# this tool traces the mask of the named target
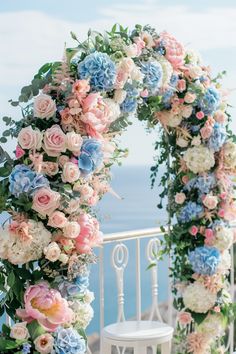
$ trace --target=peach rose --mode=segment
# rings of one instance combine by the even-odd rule
[[[41,335],[34,340],[35,348],[40,354],[50,354],[53,350],[54,338],[48,333],[46,333]]]
[[[203,139],[207,139],[211,136],[213,131],[213,127],[210,125],[205,125],[204,127],[200,129],[201,136]]]
[[[69,158],[67,155],[61,155],[58,160],[60,168],[61,166],[62,168],[65,164],[65,163],[69,162],[70,159]]]
[[[64,125],[68,125],[72,123],[73,119],[73,117],[70,112],[70,110],[68,107],[64,109],[65,110],[60,111],[61,119],[61,123]]]
[[[119,66],[125,73],[130,74],[134,68],[135,66],[134,61],[130,58],[123,58],[119,65]]]
[[[80,175],[80,171],[78,165],[76,165],[72,162],[68,162],[63,166],[62,181],[65,182],[72,183],[77,181],[79,179]]]
[[[94,192],[93,188],[88,185],[82,185],[79,190],[81,194],[81,198],[85,201],[86,201],[93,196]]]
[[[60,205],[60,194],[57,192],[55,192],[48,188],[40,188],[34,195],[32,208],[40,214],[44,216],[52,214]]]
[[[178,321],[181,325],[185,326],[191,323],[193,319],[190,313],[188,312],[183,311],[179,313],[178,316]]]
[[[19,133],[18,138],[18,142],[22,149],[31,149],[40,150],[42,145],[42,135],[40,131],[38,130],[33,130],[31,126],[30,126],[23,128]]]
[[[85,97],[87,97],[86,96],[90,89],[89,81],[87,80],[76,80],[72,87],[72,93],[74,93],[77,97],[79,100]]]
[[[21,322],[19,323],[15,323],[11,328],[10,337],[15,339],[18,340],[24,340],[29,338],[29,333],[27,327],[26,328],[27,322]]]
[[[218,204],[218,200],[216,196],[208,195],[203,199],[203,204],[209,209],[211,210],[216,208],[217,204]]]
[[[67,219],[64,213],[60,211],[55,211],[49,216],[48,223],[49,226],[57,228],[61,228],[65,227],[66,223],[67,223]]]
[[[53,176],[57,174],[59,169],[58,166],[59,165],[55,162],[47,161],[46,162],[42,162],[42,164],[41,168],[42,168],[41,172],[50,176]]]
[[[44,248],[44,252],[45,258],[52,262],[54,262],[58,260],[60,256],[61,252],[60,248],[56,242],[51,242],[48,246]]]
[[[184,100],[186,103],[190,103],[189,104],[194,102],[196,98],[196,95],[193,93],[187,92],[185,95]]]
[[[221,124],[223,124],[227,122],[228,118],[226,114],[222,111],[221,110],[217,110],[214,115],[214,117],[215,121]]]
[[[77,238],[80,233],[80,225],[75,221],[71,221],[70,223],[69,221],[63,229],[63,233],[64,237],[69,238]]]
[[[35,98],[34,103],[34,115],[35,117],[44,119],[48,119],[52,117],[56,111],[56,105],[55,103],[49,95],[43,94],[41,94]]]
[[[67,144],[67,149],[71,151],[75,156],[78,156],[80,153],[81,148],[83,141],[83,140],[80,134],[78,134],[73,131],[66,134]]]
[[[175,196],[175,202],[178,204],[183,204],[186,198],[186,195],[183,193],[177,193]]]
[[[48,156],[52,156],[55,157],[60,155],[61,153],[66,151],[66,136],[61,129],[59,125],[53,125],[52,127],[46,130],[44,137],[44,149]]]

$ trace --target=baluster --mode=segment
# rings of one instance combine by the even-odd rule
[[[140,240],[138,237],[136,240],[136,317],[139,322],[141,319],[141,279],[140,260]]]
[[[117,285],[118,295],[118,313],[117,322],[121,322],[125,321],[124,308],[124,271],[128,263],[129,256],[129,252],[127,246],[122,243],[118,243],[114,248],[112,252],[112,266],[114,267],[116,274]]]
[[[158,268],[157,264],[151,268],[151,276],[152,296],[152,304],[150,313],[149,320],[154,320],[156,314],[157,319],[162,322],[162,318],[159,310],[158,301]],[[157,261],[156,254],[157,256],[160,245],[160,242],[158,238],[154,238],[150,240],[149,240],[146,251],[147,253],[147,258],[150,263],[153,263]]]

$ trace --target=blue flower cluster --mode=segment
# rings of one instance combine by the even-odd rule
[[[49,182],[43,175],[39,174],[38,174],[33,171],[27,166],[22,164],[23,165],[16,165],[13,169],[9,177],[9,184],[10,182],[9,188],[10,192],[16,197],[19,197],[20,194],[25,193],[31,195],[37,190],[40,188],[49,186]]]
[[[213,129],[212,135],[210,137],[208,141],[208,147],[214,151],[214,152],[218,152],[221,148],[225,142],[226,138],[226,131],[225,127],[221,124],[217,123],[215,123]]]
[[[139,94],[138,90],[136,88],[129,84],[127,84],[124,89],[125,89],[127,93],[126,96],[125,100],[122,103],[120,107],[120,108],[123,113],[131,113],[135,111],[136,111],[137,105],[137,98]]]
[[[90,79],[90,84],[93,89],[98,90],[107,91],[112,89],[114,85],[116,77],[116,68],[114,63],[106,53],[94,52],[86,57],[78,66],[78,74],[80,79]]]
[[[74,282],[78,289],[78,292],[83,293],[86,291],[89,286],[89,272],[87,272],[85,273],[80,275],[76,277]]]
[[[201,246],[203,247],[198,247],[193,251],[189,253],[189,260],[191,264],[193,271],[197,273],[197,274],[206,275],[212,275],[216,272],[218,265],[220,261],[220,253],[217,248],[211,247]]]
[[[177,218],[179,222],[184,223],[192,221],[199,218],[203,212],[204,210],[202,206],[194,202],[189,201],[181,210]]]
[[[24,343],[21,351],[22,353],[23,354],[29,354],[31,351],[31,345],[28,343]]]
[[[101,147],[101,142],[95,139],[85,139],[83,143],[81,148],[81,152],[78,161],[78,165],[80,170],[84,175],[88,175],[94,171],[102,163],[103,155]]]
[[[84,354],[86,351],[86,343],[84,339],[75,329],[71,328],[65,328],[59,327],[56,332],[55,335],[56,336],[55,341],[55,352],[58,354]]]
[[[215,187],[216,183],[216,179],[214,175],[215,174],[210,174],[206,176],[201,176],[194,178],[193,178],[188,182],[186,184],[183,189],[186,191],[190,192],[192,189],[196,189],[200,192],[201,196],[203,194],[207,194]]]
[[[219,105],[220,100],[220,96],[218,91],[217,91],[215,87],[211,86],[213,87],[209,87],[206,92],[202,99],[200,100],[199,105],[201,109],[206,115],[214,113],[217,109]]]
[[[148,61],[146,62],[141,63],[141,71],[144,75],[144,79],[143,80],[144,84],[148,90],[149,92],[154,93],[160,88],[162,82],[163,72],[161,64],[157,62]]]

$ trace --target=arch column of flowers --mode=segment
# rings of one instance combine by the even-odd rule
[[[173,279],[174,304],[178,311],[178,321],[175,339],[177,353],[222,353],[224,349],[225,331],[233,316],[234,308],[229,292],[230,249],[235,237],[229,223],[235,218],[236,212],[232,179],[236,168],[236,151],[235,138],[229,127],[230,119],[226,94],[220,85],[221,74],[213,79],[209,68],[203,65],[198,54],[186,48],[167,32],[157,33],[153,27],[136,25],[133,31],[114,24],[112,29],[104,35],[89,30],[87,39],[82,44],[73,32],[72,37],[77,43],[76,48],[66,48],[63,61],[45,64],[34,77],[30,85],[23,87],[17,101],[10,101],[11,105],[20,108],[23,117],[16,121],[9,117],[2,117],[7,127],[0,139],[1,143],[7,142],[8,137],[17,139],[15,159],[11,158],[7,152],[1,149],[0,211],[8,211],[9,219],[0,232],[0,287],[4,294],[1,303],[1,315],[5,312],[16,322],[11,326],[3,325],[0,340],[0,351],[5,353],[37,353],[82,354],[86,352],[86,337],[85,330],[93,315],[91,304],[94,295],[89,291],[89,265],[97,260],[92,249],[102,244],[102,236],[94,207],[106,192],[112,192],[110,169],[114,163],[120,164],[128,152],[120,148],[118,139],[123,130],[127,128],[133,114],[147,123],[149,129],[157,129],[157,139],[154,149],[158,151],[157,164],[152,167],[151,180],[153,185],[160,165],[171,159],[171,163],[161,179],[162,190],[158,206],[162,208],[162,199],[169,195],[168,211],[172,220],[172,227],[165,237],[163,252],[173,252],[173,265],[171,271]]]

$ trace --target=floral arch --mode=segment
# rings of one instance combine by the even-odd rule
[[[93,207],[110,189],[110,168],[115,163],[120,163],[127,151],[121,149],[116,139],[130,123],[130,114],[135,112],[138,119],[147,123],[149,129],[158,129],[158,135],[155,147],[158,153],[157,164],[151,168],[151,180],[153,185],[158,172],[158,167],[167,161],[167,172],[162,176],[159,208],[163,198],[168,197],[168,211],[173,222],[170,233],[164,235],[163,252],[173,252],[173,265],[171,270],[173,279],[174,304],[178,312],[176,339],[176,353],[222,353],[224,344],[224,333],[233,316],[234,308],[229,291],[230,248],[234,241],[234,233],[229,224],[236,216],[232,179],[236,169],[236,152],[235,137],[229,128],[230,116],[227,112],[228,106],[226,92],[221,87],[220,80],[222,75],[212,78],[209,67],[203,65],[198,54],[186,48],[167,32],[157,33],[153,27],[136,25],[133,31],[114,24],[112,30],[104,35],[89,31],[87,40],[81,43],[73,32],[72,37],[77,43],[76,48],[66,48],[63,61],[45,64],[34,77],[30,85],[23,87],[17,101],[10,101],[11,105],[21,108],[22,119],[15,121],[10,117],[2,117],[7,127],[0,140],[4,144],[9,138],[18,138],[14,160],[1,148],[0,189],[0,200],[1,212],[8,211],[9,221],[3,225],[0,235],[0,288],[3,293],[1,301],[1,316],[5,312],[15,321],[12,326],[3,325],[0,340],[0,351],[6,353],[66,353],[82,354],[86,352],[86,327],[91,318],[93,294],[88,290],[89,264],[96,261],[92,248],[101,245],[102,237]]]

